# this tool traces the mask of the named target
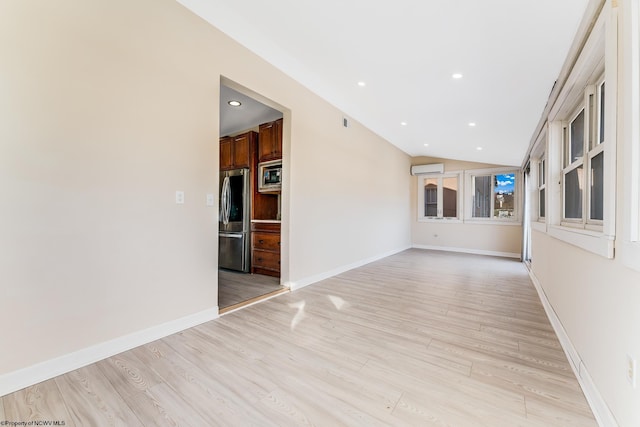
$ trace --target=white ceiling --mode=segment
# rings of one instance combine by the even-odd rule
[[[283,117],[283,113],[267,106],[252,98],[224,85],[221,85],[220,92],[220,136],[226,136],[258,126],[260,124],[276,120]],[[229,105],[229,101],[239,101],[242,105],[236,107]]]
[[[512,165],[520,165],[554,82],[557,77],[589,0],[331,0],[313,1],[291,0],[177,0],[182,4],[343,111],[412,156],[422,155]],[[463,73],[463,79],[452,79],[452,73]],[[357,86],[359,81],[367,82],[365,87]]]

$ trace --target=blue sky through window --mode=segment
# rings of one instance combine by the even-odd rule
[[[515,176],[514,172],[507,174],[495,174],[495,192],[499,194],[502,193],[514,193]]]

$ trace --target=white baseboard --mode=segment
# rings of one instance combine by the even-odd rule
[[[537,291],[546,313],[554,330],[569,361],[573,371],[576,376],[590,407],[599,426],[604,427],[617,427],[618,425],[608,406],[597,389],[579,354],[573,345],[560,320],[556,314],[535,274],[529,269],[530,277]]]
[[[342,273],[362,266],[381,259],[398,253],[411,248],[411,246],[408,246],[397,249],[349,264],[312,276],[298,280],[289,282],[284,285],[285,287],[289,287],[291,291],[294,291],[317,282],[321,281]]]
[[[413,248],[422,249],[432,250],[453,252],[483,255],[502,257],[521,259],[521,253],[500,252],[496,251],[481,250],[477,249],[461,248],[442,246],[425,245],[417,244],[412,245]]]
[[[38,383],[88,365],[120,353],[206,322],[218,318],[218,306],[190,315],[101,343],[49,360],[12,372],[0,376],[0,397]]]

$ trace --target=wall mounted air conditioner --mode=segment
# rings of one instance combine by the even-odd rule
[[[411,175],[429,174],[438,173],[444,173],[444,164],[439,163],[437,164],[415,165],[411,167]]]

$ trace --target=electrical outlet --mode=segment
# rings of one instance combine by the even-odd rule
[[[175,194],[175,203],[178,204],[184,204],[184,191],[176,191]]]
[[[214,194],[209,193],[209,194],[206,195],[206,206],[214,206],[215,202]]]
[[[627,354],[627,369],[626,376],[627,374],[627,379],[631,386],[634,388],[636,387],[636,359],[631,356],[632,355]]]

